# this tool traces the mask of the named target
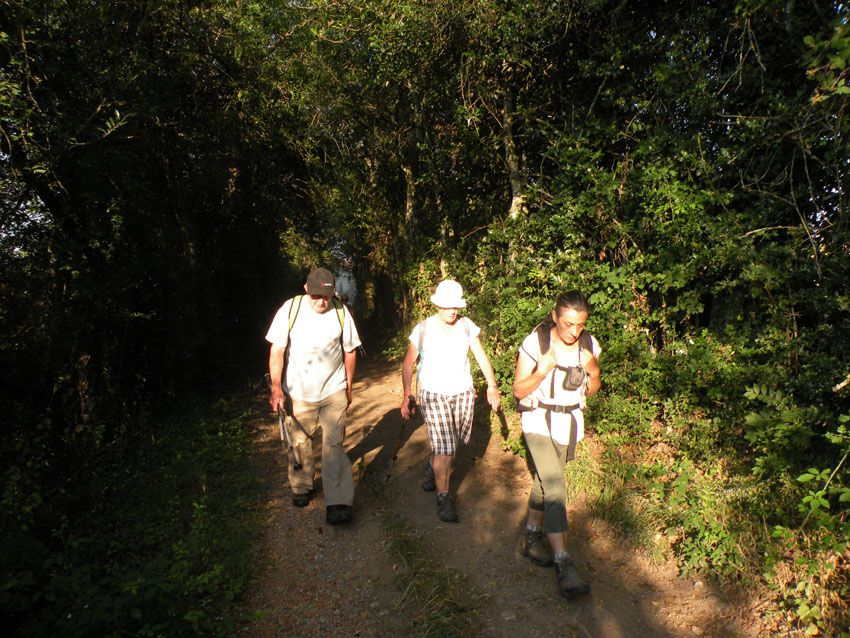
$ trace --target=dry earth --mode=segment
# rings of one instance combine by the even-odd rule
[[[722,601],[701,581],[678,577],[674,564],[655,565],[624,543],[580,499],[570,503],[570,551],[592,586],[592,594],[577,601],[563,601],[556,592],[553,569],[536,567],[517,555],[515,549],[524,516],[530,477],[523,459],[501,449],[499,436],[477,422],[471,445],[461,450],[453,479],[461,523],[445,524],[436,518],[434,496],[419,488],[419,463],[428,453],[427,435],[419,421],[407,425],[396,463],[390,462],[400,429],[400,367],[372,359],[359,366],[345,445],[354,463],[357,482],[353,523],[339,528],[325,525],[321,489],[306,509],[293,508],[275,420],[269,417],[265,397],[257,397],[256,466],[271,496],[266,506],[266,562],[251,589],[248,606],[257,619],[242,632],[252,636],[387,636],[415,634],[401,610],[402,593],[397,587],[396,571],[403,568],[389,550],[386,522],[388,516],[403,517],[418,531],[432,561],[461,571],[478,634],[482,636],[672,637],[689,636],[765,636],[754,609]]]

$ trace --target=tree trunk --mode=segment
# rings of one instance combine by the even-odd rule
[[[508,171],[511,188],[511,204],[509,212],[510,217],[514,219],[525,210],[524,193],[524,186],[521,176],[520,162],[514,138],[513,96],[509,91],[505,99],[503,114],[503,129],[505,152],[505,159]]]

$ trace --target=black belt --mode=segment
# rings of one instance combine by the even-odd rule
[[[549,404],[542,402],[537,402],[536,407],[544,409],[551,412],[560,413],[566,413],[571,412],[582,407],[578,404],[569,405]]]
[[[547,404],[539,401],[535,407],[544,409],[546,411],[545,420],[551,436],[551,413],[571,413],[570,435],[567,450],[567,460],[573,460],[575,456],[575,450],[577,442],[577,421],[575,417],[572,413],[575,410],[580,408],[581,406],[577,404],[569,405]]]

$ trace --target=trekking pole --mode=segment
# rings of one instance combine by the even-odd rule
[[[385,479],[387,482],[391,477],[392,471],[400,448],[402,443],[407,422],[406,420],[402,419],[402,421],[398,436],[395,444],[390,464]],[[408,407],[411,419],[415,415],[417,408],[415,399],[412,395],[408,395]]]
[[[295,471],[299,471],[302,469],[302,465],[296,449],[290,437],[289,431],[284,422],[284,414],[282,409],[278,406],[278,416],[281,441],[284,447],[284,451],[288,453],[288,457],[290,465]]]

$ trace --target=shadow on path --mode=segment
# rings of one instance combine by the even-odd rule
[[[358,473],[358,477],[361,483],[370,484],[377,480],[387,481],[392,472],[392,457],[404,446],[420,423],[420,419],[416,416],[404,424],[399,408],[388,410],[380,419],[356,445],[348,450],[348,454]]]

